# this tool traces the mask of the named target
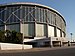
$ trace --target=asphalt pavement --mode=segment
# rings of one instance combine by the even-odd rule
[[[72,47],[57,47],[49,48],[51,47],[41,48],[34,48],[27,50],[15,50],[11,51],[13,50],[4,51],[0,51],[0,56],[75,56],[75,46],[70,46]]]

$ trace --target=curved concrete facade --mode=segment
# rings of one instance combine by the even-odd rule
[[[63,16],[57,11],[54,9],[50,7],[44,5],[33,3],[12,3],[10,4],[6,4],[0,5],[0,30],[17,30],[15,31],[23,33],[23,36],[31,39],[34,39],[34,37],[48,37],[46,38],[51,37],[65,37],[66,36],[66,32],[65,27],[66,29],[66,23]]]
[[[56,36],[61,37],[64,35],[65,36],[66,35],[65,30],[66,24],[63,16],[58,12],[52,8],[51,8],[47,6],[42,5],[34,3],[10,3],[12,4],[0,5],[0,20],[1,18],[0,22],[1,20],[0,24],[0,26],[1,24],[0,29],[3,30],[5,26],[4,26],[6,23],[6,29],[9,30],[14,30],[22,32],[24,35],[25,36],[33,36],[31,37],[36,36],[51,36],[58,37]],[[21,22],[21,27],[20,25]]]

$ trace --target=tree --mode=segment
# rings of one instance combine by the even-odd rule
[[[6,30],[5,33],[5,42],[11,43],[10,42],[12,41],[11,32],[12,31]]]
[[[22,43],[22,34],[20,32],[16,32],[14,29],[12,32],[12,39],[13,43]]]
[[[0,31],[0,42],[13,43],[17,43],[21,44],[22,42],[22,35],[23,37],[22,33],[18,32],[14,31],[16,30],[11,31],[8,30],[4,31]]]
[[[18,43],[22,43],[22,39],[23,35],[22,33],[16,33],[16,37],[18,41],[17,40]]]
[[[12,43],[16,43],[16,33],[17,33],[14,29],[11,33],[12,41]]]
[[[1,31],[0,29],[0,42],[5,42],[5,31]]]

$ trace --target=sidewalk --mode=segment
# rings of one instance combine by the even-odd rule
[[[39,48],[35,48],[24,50],[0,50],[0,53],[11,53],[24,52],[35,52],[40,51],[53,50],[62,49],[75,48],[75,46],[70,46],[68,47],[45,47]]]

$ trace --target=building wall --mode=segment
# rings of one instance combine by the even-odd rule
[[[57,37],[61,37],[61,34],[59,29],[57,29]]]
[[[32,45],[26,45],[18,44],[6,43],[0,43],[0,50],[20,50],[25,49],[29,49],[33,48]]]
[[[48,26],[48,36],[50,37],[54,37],[54,27],[50,26]]]
[[[44,25],[42,24],[36,24],[36,36],[44,36]]]
[[[25,34],[23,35],[26,36],[34,36],[34,24],[21,24],[21,33]]]
[[[6,29],[9,30],[15,30],[24,34],[24,36],[33,36],[31,37],[36,36],[34,37],[39,36],[44,36],[49,37],[47,36],[51,37],[50,36],[54,37],[52,36],[57,37],[55,36],[59,37],[62,36],[63,37],[64,36],[65,37],[66,32],[65,34],[66,29],[65,31],[66,25],[64,18],[59,14],[59,13],[52,9],[44,6],[38,5],[40,6],[36,5],[30,5],[32,4],[28,5],[30,4],[26,5],[25,4],[21,5],[19,4],[17,5],[18,4],[13,5],[15,4],[11,5],[12,4],[8,5],[0,6],[0,30],[4,30],[5,28],[4,26],[6,25]],[[62,34],[59,33],[62,32]],[[62,30],[59,30],[60,29]]]

